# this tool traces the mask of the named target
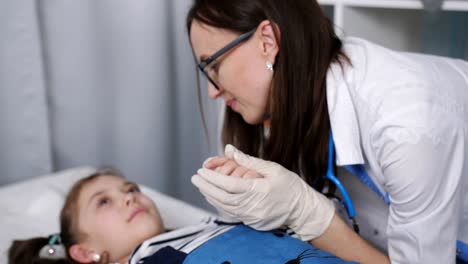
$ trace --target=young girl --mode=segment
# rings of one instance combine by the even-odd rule
[[[51,236],[51,239],[59,240],[66,250],[64,251],[69,262],[63,261],[57,263],[82,263],[99,262],[101,252],[108,252],[109,258],[112,262],[124,263],[133,250],[144,240],[164,232],[162,221],[154,202],[140,192],[137,185],[126,181],[124,177],[112,170],[105,169],[98,171],[94,174],[80,180],[72,187],[67,196],[60,215],[60,238]],[[10,249],[9,255],[10,263],[33,263],[37,260],[49,257],[58,258],[52,253],[59,253],[60,249],[52,247],[48,242],[57,243],[46,238],[36,238],[25,241],[15,241]],[[44,256],[39,254],[42,248],[46,248],[51,246]],[[44,259],[38,263],[46,263]]]
[[[285,230],[275,230],[271,232],[259,232],[238,223],[230,223],[211,218],[197,225],[170,231],[165,230],[159,213],[153,201],[141,192],[136,184],[126,181],[124,177],[112,170],[102,170],[78,181],[71,189],[67,196],[60,216],[61,232],[48,238],[36,238],[24,241],[15,241],[10,249],[9,256],[9,264],[38,263],[145,263],[270,263],[286,263],[290,261],[302,261],[299,263],[344,263],[338,259],[324,252],[319,251],[306,243],[291,237]],[[233,177],[257,177],[259,176],[231,162],[224,162],[215,169],[227,173]]]

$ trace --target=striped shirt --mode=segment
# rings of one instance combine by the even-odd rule
[[[315,248],[309,243],[297,239],[292,230],[277,229],[263,232],[255,230],[240,223],[224,222],[219,219],[209,217],[200,224],[179,229],[158,235],[145,241],[134,250],[127,264],[151,264],[216,263],[246,263],[259,264],[272,263],[337,264],[347,264],[352,263],[341,260],[335,256]]]
[[[166,247],[170,247],[182,253],[188,254],[201,245],[212,238],[225,232],[231,229],[241,223],[234,223],[224,222],[218,219],[210,217],[201,222],[200,224],[186,227],[178,229],[158,235],[146,240],[136,248],[129,259],[128,264],[140,264],[145,263],[145,259],[151,256],[158,251]]]

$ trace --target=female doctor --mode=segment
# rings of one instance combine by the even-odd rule
[[[264,178],[254,179],[230,177],[235,171],[216,171],[210,161],[191,179],[208,201],[224,214],[235,217],[256,229],[265,230],[288,225],[301,238],[344,259],[364,263],[453,263],[467,259],[468,223],[468,62],[432,56],[396,52],[359,38],[339,39],[316,1],[310,0],[196,0],[186,17],[190,41],[199,68],[208,81],[208,94],[213,99],[223,99],[227,106],[222,134],[226,157],[261,174]],[[323,195],[323,191],[339,196],[349,219],[340,217],[332,202]]]

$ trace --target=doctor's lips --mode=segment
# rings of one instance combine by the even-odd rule
[[[143,208],[136,208],[132,213],[128,219],[127,218],[127,222],[128,222],[132,221],[135,217],[141,213],[147,213],[147,210]]]
[[[231,100],[226,100],[226,105],[230,107],[235,110],[236,106],[236,101],[233,99],[229,99]]]

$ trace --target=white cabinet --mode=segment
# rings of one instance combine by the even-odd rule
[[[393,49],[407,51],[428,53],[446,56],[468,59],[468,0],[447,0],[443,3],[442,10],[435,12],[430,12],[424,9],[422,2],[418,0],[318,0],[333,21],[337,32],[339,36],[352,36],[361,37]]]

